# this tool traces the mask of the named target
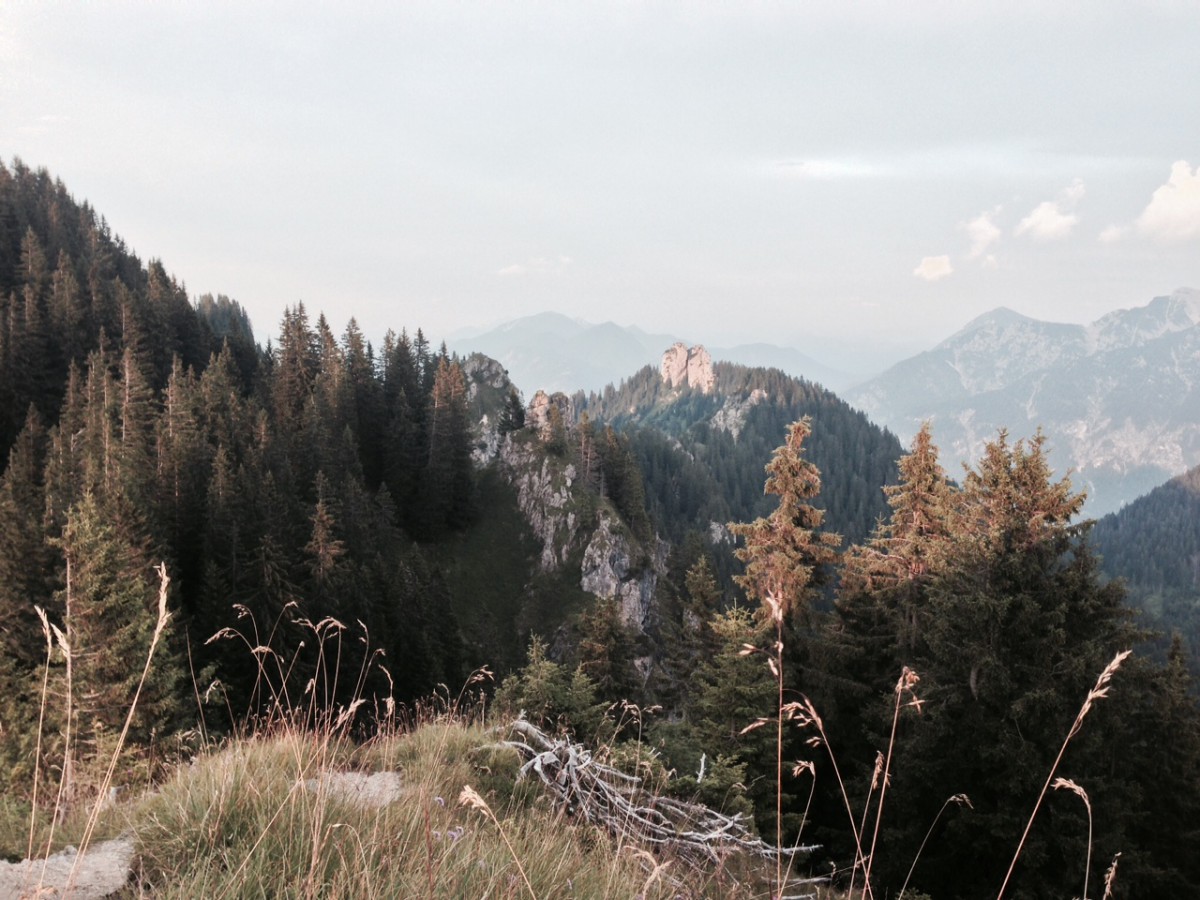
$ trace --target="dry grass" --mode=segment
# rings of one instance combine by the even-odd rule
[[[771,878],[759,862],[731,860],[707,874],[677,864],[668,854],[652,854],[629,839],[577,821],[534,782],[517,779],[521,758],[498,743],[499,733],[488,727],[485,687],[491,672],[479,669],[456,695],[447,688],[408,708],[381,697],[369,709],[361,697],[336,706],[337,686],[314,678],[300,689],[294,687],[298,656],[284,658],[271,646],[278,624],[262,638],[251,624],[249,638],[231,628],[215,637],[243,641],[259,668],[255,692],[265,711],[225,740],[210,741],[144,795],[109,803],[108,790],[127,755],[122,750],[139,696],[131,698],[125,727],[94,784],[83,784],[71,775],[69,734],[52,807],[35,804],[21,828],[22,848],[42,857],[69,840],[84,849],[100,837],[123,832],[136,846],[134,873],[123,896],[179,898],[274,897],[578,897],[583,898],[768,897]],[[402,788],[385,803],[365,803],[335,786],[337,772],[390,773]],[[338,647],[347,630],[340,622],[299,622],[312,633],[308,648],[320,657],[310,671],[337,673]],[[163,571],[157,628],[143,671],[143,681],[169,617],[166,610],[167,580]],[[71,649],[64,634],[47,621],[48,656],[53,650],[52,637],[69,662]],[[372,712],[376,735],[365,742],[353,739],[355,724]],[[96,798],[89,808],[73,808],[63,800],[71,789]],[[15,827],[19,819],[7,806],[0,817],[0,829]],[[361,691],[369,656],[354,685]],[[48,791],[34,781],[39,802]]]

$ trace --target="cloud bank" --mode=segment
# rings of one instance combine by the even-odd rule
[[[1168,181],[1154,191],[1150,203],[1134,223],[1138,232],[1154,238],[1169,241],[1183,241],[1200,236],[1200,164],[1194,172],[1188,162],[1181,160],[1173,164]]]

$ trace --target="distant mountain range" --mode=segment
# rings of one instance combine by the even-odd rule
[[[619,385],[620,381],[648,364],[657,366],[665,349],[677,342],[696,343],[675,335],[652,334],[635,327],[623,327],[610,322],[595,324],[548,311],[508,322],[482,333],[449,339],[449,348],[463,356],[477,351],[499,361],[506,368],[513,383],[529,397],[538,389],[550,392],[600,391],[607,384]],[[795,349],[764,343],[756,343],[727,347],[707,347],[714,360],[731,362],[756,367],[773,367],[839,392],[857,378],[828,366]]]
[[[1087,326],[1043,322],[1002,307],[979,317],[947,340],[845,393],[845,399],[907,442],[926,419],[932,422],[935,439],[952,474],[957,461],[972,462],[1001,426],[1014,438],[1029,436],[1040,426],[1049,438],[1052,459],[1060,471],[1073,470],[1075,484],[1088,490],[1090,516],[1109,512],[1200,462],[1200,291],[1181,289],[1141,307],[1115,311]]]

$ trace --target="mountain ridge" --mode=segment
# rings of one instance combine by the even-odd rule
[[[691,346],[700,343],[674,334],[655,333],[635,326],[621,326],[609,320],[599,323],[548,311],[504,322],[485,331],[462,333],[447,340],[450,349],[464,356],[477,351],[497,360],[506,368],[513,383],[528,397],[538,390],[550,392],[601,391],[608,384],[617,384],[646,365],[657,365],[663,350],[677,342]],[[836,392],[857,381],[857,376],[820,361],[798,349],[764,342],[748,342],[726,347],[705,344],[714,359],[743,365],[778,368],[790,375],[823,384]]]
[[[1089,492],[1088,514],[1099,515],[1113,510],[1200,461],[1200,297],[1200,292],[1182,287],[1143,306],[1114,311],[1087,325],[1046,322],[1000,307],[973,320],[949,338],[845,393],[846,400],[907,441],[928,419],[948,461],[974,462],[985,443],[1004,427],[1017,436],[1033,434],[1040,426],[1050,440],[1052,462],[1062,471],[1073,471]]]

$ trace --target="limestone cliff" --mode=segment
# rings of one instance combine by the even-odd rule
[[[711,356],[702,345],[697,345],[689,349],[683,342],[675,342],[663,355],[660,367],[660,373],[665,383],[672,388],[688,387],[699,390],[702,394],[709,394],[714,388],[716,383]]]
[[[720,409],[712,416],[711,424],[714,429],[724,430],[730,433],[735,441],[739,436],[749,411],[755,406],[767,399],[767,392],[760,388],[756,388],[747,396],[729,396]]]
[[[585,551],[581,571],[581,588],[603,599],[615,598],[619,600],[623,621],[633,627],[643,631],[648,622],[658,579],[666,571],[667,543],[657,540],[650,563],[633,572],[633,562],[638,554],[638,549],[606,513],[600,513],[598,524]]]
[[[572,401],[566,394],[559,392],[548,394],[542,390],[537,390],[526,411],[526,426],[531,428],[541,436],[543,440],[549,440],[552,436],[555,420],[564,427],[574,419],[574,410]]]
[[[499,422],[501,410],[509,392],[514,389],[507,372],[498,361],[476,352],[463,361],[462,368],[467,385],[467,400],[474,426],[474,439],[472,449],[472,460],[478,466],[485,465],[497,457],[500,444]]]
[[[496,465],[515,490],[520,511],[541,546],[537,566],[544,572],[558,571],[581,559],[580,584],[583,590],[602,598],[619,598],[625,622],[642,630],[649,618],[658,578],[665,572],[667,544],[656,540],[654,547],[643,548],[630,535],[610,502],[597,494],[595,487],[583,484],[570,457],[570,436],[575,416],[572,399],[562,393],[536,392],[526,408],[525,427],[501,436],[499,418],[513,388],[506,370],[497,361],[475,353],[463,363],[475,432],[473,458],[477,466]],[[711,374],[711,362],[701,348],[701,356],[696,356],[697,377],[703,381],[705,368]],[[688,380],[690,354],[684,348],[682,378]]]
[[[540,443],[508,435],[500,446],[499,461],[506,476],[516,490],[519,508],[543,547],[538,562],[543,571],[554,570],[565,564],[576,545],[580,524],[572,489],[576,479],[575,467],[545,453]]]
[[[641,631],[649,619],[658,578],[665,572],[667,544],[656,540],[653,548],[644,548],[631,538],[611,504],[579,481],[576,466],[562,457],[547,451],[545,443],[528,427],[517,433],[508,435],[500,442],[498,464],[516,491],[519,508],[541,545],[538,565],[543,572],[559,570],[582,557],[580,585],[583,590],[600,598],[619,598],[624,621]]]

